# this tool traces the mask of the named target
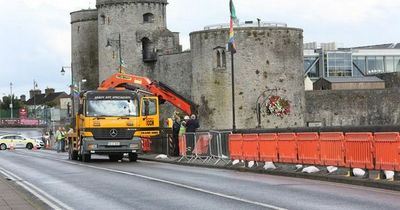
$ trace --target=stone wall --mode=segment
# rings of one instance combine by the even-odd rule
[[[80,81],[85,78],[87,81],[84,85],[85,89],[95,89],[99,86],[98,75],[98,42],[97,35],[98,37],[97,22],[97,10],[82,10],[77,12],[71,13],[71,30],[72,56],[71,54],[72,62],[73,76],[75,81]]]
[[[237,28],[234,33],[238,51],[235,55],[235,98],[236,122],[237,128],[254,128],[258,125],[255,112],[257,98],[265,91],[267,96],[271,94],[278,95],[289,100],[291,107],[291,113],[284,117],[268,116],[264,114],[262,118],[261,127],[265,128],[288,127],[295,127],[304,126],[304,109],[303,45],[303,39],[302,30],[291,28],[259,27],[255,28]],[[194,32],[190,34],[191,40],[191,49],[193,76],[192,95],[195,103],[200,105],[199,109],[200,121],[203,129],[223,129],[232,128],[231,61],[230,53],[226,52],[225,48],[228,38],[228,29],[218,29]],[[276,91],[266,91],[268,89],[276,89]]]
[[[391,89],[373,90],[333,90],[311,91],[306,91],[306,122],[321,122],[326,126],[351,126],[384,125],[398,125],[400,122],[400,89],[396,88]]]
[[[155,62],[144,62],[143,57],[143,40],[146,39],[150,43],[148,48],[152,53],[161,52],[174,52],[180,48],[178,41],[175,34],[169,31],[166,27],[166,10],[167,0],[98,0],[97,5],[99,17],[98,25],[99,35],[99,76],[100,82],[118,70],[119,62],[119,57],[118,44],[116,42],[121,34],[122,56],[127,72],[142,76],[154,77]],[[143,15],[150,13],[154,15],[153,20],[145,23]],[[106,47],[108,40],[114,40],[111,47]]]
[[[400,74],[399,72],[396,72],[392,73],[387,73],[375,75],[379,78],[385,81],[385,87],[388,88],[392,88],[399,87],[400,83]]]
[[[99,84],[98,59],[98,41],[97,18],[97,10],[83,10],[71,13],[71,66],[73,73],[73,79],[75,84],[78,84],[82,79],[86,79],[86,83],[82,84],[81,87],[82,90],[88,90],[97,89]],[[78,111],[79,100],[74,100],[74,106],[73,111]],[[67,71],[70,69],[66,69]]]
[[[151,79],[153,79],[161,82],[167,85],[180,94],[191,101],[192,68],[191,63],[191,55],[189,51],[183,53],[160,56],[155,69],[155,77]],[[161,118],[165,119],[172,116],[174,111],[178,111],[182,112],[175,107],[168,103],[164,103],[166,104],[161,105]]]

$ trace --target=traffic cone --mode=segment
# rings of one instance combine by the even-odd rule
[[[50,149],[50,142],[51,141],[47,140],[46,141],[45,149]]]

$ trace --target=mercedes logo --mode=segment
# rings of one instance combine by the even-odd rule
[[[118,131],[115,129],[111,129],[110,132],[110,136],[112,137],[116,137],[118,135]]]

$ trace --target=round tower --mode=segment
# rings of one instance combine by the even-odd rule
[[[235,104],[236,128],[241,129],[257,128],[258,124],[256,108],[257,100],[262,103],[261,114],[261,128],[304,127],[304,111],[305,105],[303,57],[303,30],[294,28],[288,28],[284,26],[235,27],[235,37],[237,52],[234,56],[235,78]],[[199,105],[199,116],[203,128],[222,129],[232,129],[232,100],[231,67],[231,53],[225,49],[230,31],[224,25],[200,31],[190,33],[193,76],[192,95],[194,102]],[[268,96],[276,95],[289,101],[290,114],[280,117],[268,114],[265,109]]]
[[[81,11],[71,12],[71,30],[72,56],[71,55],[72,62],[73,80],[77,84],[84,79],[87,81],[83,84],[81,84],[81,88],[87,90],[93,89],[97,89],[99,84],[98,63],[98,41],[97,18],[97,10],[79,10]]]
[[[129,73],[146,76],[151,76],[154,65],[157,60],[157,52],[164,47],[158,38],[166,35],[172,38],[174,35],[166,29],[166,12],[167,0],[97,0],[99,40],[98,39],[99,53],[99,77],[101,81],[118,71],[120,63],[119,47],[121,47],[123,66],[125,66]],[[119,37],[121,37],[121,43],[119,46]]]

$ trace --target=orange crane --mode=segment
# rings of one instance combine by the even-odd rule
[[[157,81],[153,81],[146,77],[138,76],[137,75],[122,73],[116,73],[111,76],[102,82],[99,89],[107,89],[112,88],[123,87],[129,90],[135,90],[140,89],[135,86],[140,86],[145,88],[154,95],[159,98],[160,103],[167,101],[173,105],[181,110],[188,115],[195,114],[195,107],[194,103],[184,97],[175,91],[171,88],[161,82]]]

